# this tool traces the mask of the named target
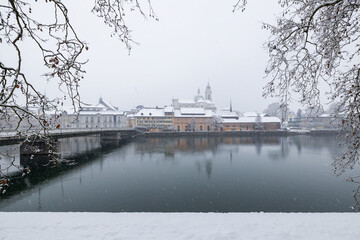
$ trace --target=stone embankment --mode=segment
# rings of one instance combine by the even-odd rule
[[[222,137],[237,136],[243,137],[252,136],[282,136],[305,135],[335,135],[341,132],[338,130],[320,130],[298,131],[288,131],[284,130],[268,131],[260,131],[254,130],[256,131],[239,131],[215,132],[211,131],[207,132],[203,131],[204,132],[145,132],[144,135],[146,137],[169,137],[198,136],[218,136]]]

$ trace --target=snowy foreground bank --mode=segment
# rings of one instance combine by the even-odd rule
[[[0,239],[105,239],[164,239],[168,240],[177,239],[254,239],[309,239],[313,240],[320,239],[328,240],[333,239],[360,239],[360,214],[350,213],[219,213],[98,213],[0,213]]]

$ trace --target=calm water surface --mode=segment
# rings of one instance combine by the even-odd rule
[[[336,177],[333,173],[331,164],[334,156],[339,153],[336,137],[293,136],[293,137],[204,137],[172,138],[150,138],[138,139],[116,148],[93,150],[77,157],[84,161],[64,171],[47,172],[27,178],[24,186],[0,199],[0,211],[104,211],[119,212],[124,211],[149,212],[248,212],[257,211],[295,212],[352,211],[351,207],[354,203],[352,192],[356,185],[344,182],[345,176]],[[66,140],[62,147],[64,155],[80,151],[85,152],[98,147],[97,138],[81,138],[76,140]]]

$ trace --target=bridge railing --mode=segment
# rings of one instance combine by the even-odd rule
[[[70,134],[72,133],[74,134],[79,133],[89,133],[93,132],[95,134],[103,132],[120,131],[125,131],[134,130],[131,128],[71,128],[67,129],[53,129],[48,132],[52,135]],[[22,131],[0,131],[0,138],[9,138],[18,136],[18,133]],[[37,133],[42,130],[40,129],[30,129],[32,130],[26,132],[30,135],[33,133]]]

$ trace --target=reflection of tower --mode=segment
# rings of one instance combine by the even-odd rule
[[[208,179],[209,178],[211,178],[211,175],[213,167],[213,162],[210,160],[209,160],[205,162],[205,167]]]
[[[255,120],[255,129],[258,130],[262,130],[261,127],[261,117],[259,113],[257,113],[257,116]]]
[[[261,153],[262,143],[260,138],[258,137],[256,137],[255,140],[255,146],[257,154],[260,155]]]
[[[209,83],[208,83],[205,90],[205,100],[208,100],[212,101],[212,91],[210,86]]]

